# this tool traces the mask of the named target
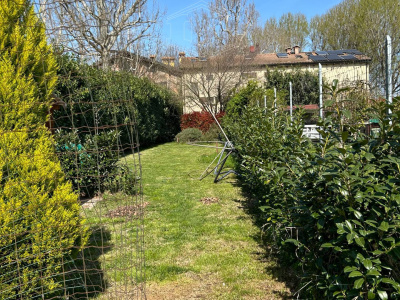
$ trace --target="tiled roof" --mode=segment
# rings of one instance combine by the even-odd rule
[[[290,55],[283,54],[287,57],[278,57],[278,53],[261,53],[249,55],[248,56],[238,55],[234,56],[230,61],[233,62],[232,66],[236,66],[243,65],[256,67],[265,66],[285,65],[308,64],[316,64],[320,63],[325,64],[338,64],[348,62],[367,62],[371,60],[368,56],[354,49],[347,50],[343,50],[325,51],[328,53],[324,55],[319,54],[316,52],[301,52],[297,54],[288,54]],[[201,60],[197,57],[183,57],[180,62],[180,68],[185,69],[192,69],[201,68],[207,60],[211,63],[218,60],[218,56],[213,56]]]

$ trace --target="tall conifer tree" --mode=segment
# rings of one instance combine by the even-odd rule
[[[45,125],[51,104],[53,90],[57,80],[56,72],[57,68],[55,58],[46,40],[44,27],[36,15],[29,0],[1,0],[0,6],[0,192],[0,299],[47,299],[49,294],[62,287],[60,279],[66,257],[70,254],[74,246],[82,246],[85,240],[82,219],[79,215],[78,197],[72,190],[71,184],[65,180],[60,164],[55,154],[51,135]]]

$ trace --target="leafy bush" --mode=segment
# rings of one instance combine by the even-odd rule
[[[290,120],[289,116],[280,112],[276,116],[251,105],[244,109],[240,118],[228,111],[224,123],[241,156],[237,164],[245,184],[259,201],[259,205],[266,228],[277,249],[289,264],[297,266],[304,284],[301,290],[301,298],[378,299],[400,298],[400,268],[398,264],[400,257],[400,193],[398,186],[400,179],[399,167],[400,163],[400,112],[395,110],[390,124],[386,114],[388,106],[381,104],[370,110],[370,118],[379,119],[381,128],[378,138],[373,138],[361,134],[358,127],[353,125],[354,116],[341,105],[338,97],[339,89],[332,87],[332,107],[320,125],[321,142],[314,145],[302,136],[302,120],[301,113]],[[395,106],[389,106],[394,111]]]
[[[266,89],[260,86],[259,82],[253,81],[249,81],[246,87],[243,88],[233,95],[232,99],[228,103],[226,112],[229,116],[229,118],[233,119],[236,117],[240,117],[243,111],[249,106],[257,106],[257,104],[264,104],[264,96],[267,100],[267,109],[272,109],[274,106],[275,97],[273,89]],[[277,106],[280,106],[285,103],[285,98],[288,93],[284,90],[277,90]]]
[[[274,69],[267,69],[266,75],[266,79],[265,88],[270,89],[276,88],[279,90],[289,90],[289,82],[292,82],[293,100],[296,105],[314,104],[318,103],[319,95],[319,83],[317,75],[309,71],[303,71],[299,69],[295,70],[291,72],[285,72],[280,70]],[[287,103],[289,106],[289,100],[287,97]]]
[[[130,129],[134,126],[137,128],[141,145],[147,145],[156,143],[172,141],[174,137],[179,131],[180,112],[181,108],[177,96],[168,90],[153,83],[146,78],[139,78],[128,72],[104,70],[88,65],[69,55],[59,55],[57,63],[61,66],[58,73],[60,78],[55,92],[58,97],[67,104],[67,108],[54,112],[55,126],[59,128],[77,128],[81,129],[78,134],[82,140],[85,134],[95,135],[94,129],[99,125],[118,127],[120,134],[120,140],[124,148],[128,148],[132,145],[134,138],[134,132]]]
[[[62,272],[66,261],[70,261],[75,251],[84,245],[87,239],[86,232],[82,227],[83,221],[79,214],[78,196],[73,191],[70,183],[65,180],[60,163],[55,155],[52,138],[45,125],[52,100],[51,96],[57,79],[55,58],[46,42],[45,29],[36,17],[33,6],[26,0],[6,0],[0,2],[0,38],[1,42],[0,61],[1,78],[0,85],[0,264],[0,299],[18,299],[51,298],[62,283]]]
[[[176,141],[182,143],[198,141],[201,141],[203,137],[202,133],[199,129],[195,128],[186,128],[178,134],[176,136]]]
[[[210,126],[210,128],[203,134],[202,139],[204,141],[217,141],[221,139],[221,131],[217,124],[215,123]]]
[[[194,112],[182,115],[181,119],[181,123],[180,125],[182,130],[189,128],[196,128],[200,130],[204,133],[208,131],[212,125],[216,123],[213,117],[209,112],[203,111],[201,112]],[[222,112],[221,112],[215,115],[218,121],[220,121],[224,115],[226,113]]]
[[[79,190],[82,195],[93,196],[95,192],[104,192],[106,183],[114,180],[115,177],[119,176],[120,169],[118,165],[118,160],[123,151],[118,149],[118,142],[119,134],[114,130],[108,131],[104,131],[95,136],[85,135],[85,139],[82,143],[76,131],[67,133],[62,130],[57,130],[55,135],[56,143],[56,149],[59,156],[64,171],[67,177],[73,184],[75,190]]]

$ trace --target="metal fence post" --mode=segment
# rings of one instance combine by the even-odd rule
[[[319,110],[321,120],[323,117],[323,101],[322,94],[323,90],[322,81],[322,66],[319,62]]]
[[[386,41],[386,94],[387,102],[388,104],[392,104],[393,95],[392,76],[392,63],[391,59],[392,55],[392,46],[391,37],[387,34]],[[391,109],[388,109],[388,115],[390,119],[392,113]]]
[[[291,123],[292,125],[293,117],[293,104],[292,89],[292,82],[289,82],[289,86],[290,100],[290,113]]]

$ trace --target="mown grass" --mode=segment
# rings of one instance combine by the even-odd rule
[[[274,267],[276,262],[264,260],[264,252],[257,240],[260,235],[259,230],[242,208],[244,199],[233,175],[229,176],[218,184],[213,183],[214,177],[210,176],[199,182],[199,177],[216,155],[216,149],[206,148],[174,143],[169,143],[145,150],[141,154],[141,159],[143,174],[143,185],[145,201],[149,202],[145,216],[146,268],[148,299],[188,299],[192,298],[211,299],[278,299],[288,294],[288,290],[283,283],[276,281],[268,270]],[[206,205],[199,200],[204,197],[217,197],[220,202]],[[233,163],[228,160],[228,165]]]
[[[216,148],[207,148],[175,143],[169,143],[144,150],[141,154],[143,194],[144,201],[149,203],[145,210],[144,220],[145,226],[145,244],[147,299],[151,300],[168,299],[278,299],[289,297],[289,289],[274,277],[271,270],[277,267],[275,261],[265,258],[265,251],[259,242],[260,230],[243,208],[247,200],[243,196],[233,174],[215,185],[213,174],[200,181],[199,177],[217,154]],[[94,208],[85,210],[86,217],[91,224],[103,223],[109,237],[107,251],[100,254],[98,261],[104,270],[104,290],[99,295],[99,299],[127,280],[127,268],[135,269],[133,256],[136,242],[136,230],[139,220],[134,218],[129,220],[123,217],[109,218],[106,214],[133,201],[120,193],[115,195],[105,194],[102,201],[98,202]],[[218,202],[207,205],[199,201],[205,197],[218,198]],[[133,156],[128,156],[123,159],[128,165],[133,162]],[[128,281],[133,283],[137,280],[132,272]],[[233,161],[229,158],[226,167],[233,167]]]

